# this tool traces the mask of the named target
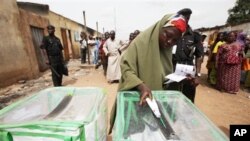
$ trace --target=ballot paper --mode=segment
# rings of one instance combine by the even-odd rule
[[[193,77],[195,76],[195,70],[194,66],[190,65],[180,64],[176,64],[176,68],[174,73],[168,74],[170,75],[168,75],[164,77],[170,80],[165,83],[177,82],[179,82],[184,79],[185,79],[187,75],[189,75]]]
[[[176,54],[177,46],[178,45],[174,45],[172,48],[172,54]]]

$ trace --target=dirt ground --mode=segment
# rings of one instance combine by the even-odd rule
[[[202,75],[200,78],[200,84],[197,88],[196,96],[195,101],[195,105],[216,125],[229,137],[229,125],[234,124],[250,124],[250,93],[246,92],[242,89],[235,95],[221,92],[209,86],[205,79],[207,78],[206,73],[207,71],[205,67],[206,61],[203,62],[202,69]],[[92,67],[88,67],[80,65],[80,60],[78,65],[80,69],[83,69],[88,72],[84,75],[75,77],[72,73],[70,77],[65,77],[63,80],[63,85],[67,86],[84,87],[89,87],[87,86],[96,87],[100,87],[104,88],[107,92],[108,98],[108,113],[110,113],[113,104],[116,96],[117,88],[118,84],[108,84],[104,76],[102,68],[96,69]],[[76,79],[71,79],[73,75]],[[111,141],[111,137],[109,135],[109,141]],[[109,114],[108,117],[109,119]]]

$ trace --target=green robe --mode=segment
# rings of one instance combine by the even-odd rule
[[[172,59],[172,48],[159,48],[159,31],[165,24],[169,19],[170,15],[165,15],[162,19],[152,26],[143,32],[138,35],[131,43],[124,54],[121,59],[121,71],[122,75],[119,86],[118,90],[120,91],[129,90],[135,88],[138,84],[144,83],[152,90],[163,90],[163,84],[165,80],[165,76],[173,72]]]
[[[162,19],[155,24],[139,34],[130,44],[126,51],[122,57],[120,63],[122,76],[121,77],[118,89],[119,91],[123,91],[130,90],[134,88],[139,84],[144,83],[152,90],[163,90],[163,84],[165,80],[165,76],[173,72],[172,59],[172,47],[168,48],[160,49],[159,44],[159,34],[160,30],[167,22],[172,15],[165,15]],[[114,124],[116,111],[116,102],[113,107],[111,112],[109,133],[111,133]]]

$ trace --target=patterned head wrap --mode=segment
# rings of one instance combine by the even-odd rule
[[[186,21],[184,17],[184,16],[177,14],[179,15],[175,15],[169,18],[171,19],[162,27],[171,27],[169,26],[175,27],[181,31],[183,33],[186,31],[187,25]]]

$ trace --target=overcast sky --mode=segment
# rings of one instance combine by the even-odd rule
[[[83,11],[85,11],[86,17],[87,26],[92,28],[96,30],[96,22],[98,22],[98,31],[102,32],[105,31],[116,30],[116,34],[118,38],[123,39],[128,39],[129,33],[134,31],[135,29],[144,30],[159,20],[166,14],[170,13],[174,13],[183,8],[191,8],[193,12],[190,20],[190,24],[193,28],[208,27],[212,27],[218,25],[224,25],[228,17],[228,9],[232,8],[235,4],[236,0],[16,0],[19,1],[30,2],[44,4],[48,4],[51,11],[55,12],[68,18],[83,24]]]

